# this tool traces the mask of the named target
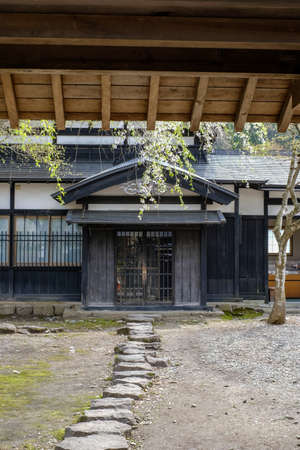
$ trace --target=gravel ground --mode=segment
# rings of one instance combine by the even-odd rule
[[[137,405],[136,412],[142,421],[134,435],[135,444],[131,448],[142,448],[146,450],[201,450],[224,450],[261,449],[284,450],[300,448],[300,316],[289,316],[286,324],[281,326],[269,326],[261,318],[249,321],[234,320],[230,321],[212,320],[205,324],[177,325],[168,324],[158,330],[162,337],[164,354],[171,359],[170,368],[161,370],[159,382],[155,383],[145,400]]]
[[[0,335],[0,450],[20,449],[40,450],[49,450],[55,447],[56,433],[72,423],[76,417],[81,414],[82,409],[89,405],[91,398],[97,397],[105,386],[111,382],[105,379],[111,377],[114,347],[122,339],[112,330],[84,330],[57,334],[25,335],[20,334],[8,335]],[[9,398],[5,398],[5,379],[6,375],[13,384],[8,385]],[[23,374],[28,372],[28,376],[22,384]],[[35,376],[35,371],[41,371],[41,376]],[[3,402],[8,401],[8,405],[3,409]]]

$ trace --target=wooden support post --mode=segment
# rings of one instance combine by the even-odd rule
[[[109,75],[102,75],[101,84],[101,111],[102,129],[105,130],[109,130],[110,128],[111,106],[111,76]]]
[[[200,233],[201,233],[200,246],[200,261],[201,281],[201,297],[200,306],[204,309],[207,305],[207,225],[202,225]]]
[[[64,130],[65,128],[65,123],[64,104],[62,84],[62,76],[58,74],[51,75],[52,90],[54,106],[55,115],[56,127],[59,130]]]
[[[264,191],[264,242],[263,240],[264,246],[264,279],[265,299],[265,303],[269,303],[269,295],[268,274],[268,211],[269,197],[269,193],[268,191]]]
[[[190,130],[193,131],[197,131],[199,128],[200,123],[202,118],[205,101],[206,96],[208,87],[209,79],[208,77],[201,77],[198,81],[197,90],[191,117]]]
[[[15,279],[14,272],[14,219],[15,197],[15,183],[11,181],[10,188],[10,202],[9,225],[9,297],[12,298],[14,297],[14,277]]]
[[[7,73],[3,73],[1,76],[6,107],[11,128],[17,128],[19,124],[19,118],[16,100],[14,88],[12,80],[11,74]]]
[[[150,79],[149,98],[148,103],[147,124],[147,129],[149,130],[153,130],[155,129],[155,125],[157,114],[158,109],[159,89],[160,77],[156,75],[152,75]]]
[[[240,271],[240,257],[239,259],[240,253],[240,226],[239,203],[239,198],[236,198],[234,205],[234,291],[233,293],[235,298],[239,298],[240,292],[239,293]],[[235,184],[234,189],[235,193],[239,194],[239,187]]]
[[[242,131],[247,120],[251,105],[254,95],[257,83],[257,78],[253,77],[248,79],[245,86],[241,99],[239,107],[236,115],[235,126],[235,131]]]

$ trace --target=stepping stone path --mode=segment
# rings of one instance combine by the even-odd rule
[[[112,385],[104,389],[101,399],[96,399],[91,402],[90,409],[85,411],[83,416],[79,419],[79,423],[66,427],[64,440],[55,446],[55,450],[129,450],[129,444],[126,438],[130,438],[132,428],[136,426],[136,420],[132,411],[133,404],[142,398],[155,373],[153,367],[166,367],[168,363],[166,359],[157,357],[157,350],[160,350],[160,337],[154,333],[153,325],[154,319],[160,319],[158,315],[154,316],[135,314],[127,318],[126,325],[119,330],[119,334],[128,335],[127,341],[115,347],[115,362],[112,380]]]

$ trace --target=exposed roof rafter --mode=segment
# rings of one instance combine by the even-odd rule
[[[160,77],[158,75],[154,75],[150,77],[149,98],[148,103],[147,124],[147,129],[150,130],[154,130],[155,128],[155,123],[156,121],[158,108],[159,90]]]
[[[101,80],[101,111],[102,127],[105,131],[110,129],[111,105],[111,75],[102,75]]]
[[[58,130],[64,130],[65,128],[65,119],[64,104],[62,84],[62,79],[61,75],[57,74],[52,74],[51,77],[52,88],[53,96],[54,108],[55,114],[56,126]]]
[[[11,128],[17,128],[19,124],[19,116],[17,106],[15,93],[11,74],[9,73],[2,73],[1,77],[2,79],[2,84],[3,88],[6,107]]]
[[[194,103],[193,108],[191,119],[190,130],[193,131],[197,131],[199,128],[200,123],[202,118],[204,106],[205,101],[208,87],[209,79],[208,77],[200,77],[198,81],[196,95]]]
[[[244,127],[247,120],[248,116],[250,110],[258,80],[255,76],[247,80],[241,99],[239,107],[236,115],[235,126],[235,131],[239,132],[242,131]]]

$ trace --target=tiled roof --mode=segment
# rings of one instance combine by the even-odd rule
[[[214,182],[245,181],[253,182],[262,181],[266,181],[270,185],[284,185],[287,179],[289,166],[289,159],[282,157],[278,158],[243,155],[212,154],[208,156],[208,163],[197,163],[195,166],[196,173],[200,176]],[[12,162],[9,165],[5,164],[0,164],[0,180],[22,180],[26,181],[49,180],[49,172],[47,168],[39,167],[26,163],[18,165]],[[73,162],[63,177],[64,179],[75,182],[110,168],[114,164],[104,161],[91,161],[87,162]]]

